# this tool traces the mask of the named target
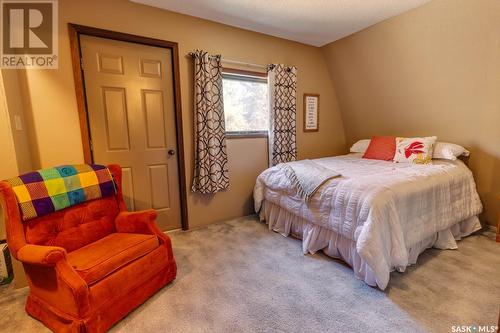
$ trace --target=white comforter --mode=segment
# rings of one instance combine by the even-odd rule
[[[362,259],[367,262],[377,276],[388,276],[388,272],[395,269],[403,271],[408,264],[408,249],[413,245],[434,234],[462,221],[475,216],[483,210],[471,171],[460,161],[435,161],[427,165],[415,165],[374,160],[362,159],[360,153],[341,156],[316,159],[315,162],[339,172],[342,176],[328,181],[318,191],[307,204],[301,198],[287,176],[285,168],[281,165],[270,168],[261,173],[257,179],[254,190],[255,210],[259,211],[263,200],[271,202],[312,223],[331,230],[355,242],[357,251]]]

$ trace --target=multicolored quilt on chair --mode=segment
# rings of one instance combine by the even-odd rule
[[[23,222],[38,217],[87,201],[116,194],[116,188],[111,174],[107,167],[102,165],[86,164],[81,165],[67,165],[35,171],[7,180],[11,185],[19,203]]]

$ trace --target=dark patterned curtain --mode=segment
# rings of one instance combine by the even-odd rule
[[[289,67],[279,64],[269,66],[268,80],[269,78],[270,118],[269,149],[269,155],[270,167],[280,163],[287,162],[296,160],[297,153],[296,142],[296,93],[297,71],[297,67]]]
[[[215,193],[228,188],[229,184],[226,147],[224,113],[223,110],[223,100],[221,66],[221,55],[213,56],[203,51],[197,51],[193,54],[194,60],[194,115],[195,149],[194,177],[192,187],[192,192],[207,193]]]

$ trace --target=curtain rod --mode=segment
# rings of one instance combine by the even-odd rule
[[[257,68],[268,69],[268,66],[266,65],[257,64],[253,63],[249,63],[245,62],[221,58],[221,62],[238,65],[249,67],[253,67]],[[193,52],[189,52],[188,55],[192,57],[196,54]],[[209,56],[212,57],[214,56]]]

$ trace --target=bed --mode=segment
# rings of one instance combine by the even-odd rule
[[[271,229],[285,236],[292,236],[302,239],[304,255],[322,250],[328,256],[342,259],[351,266],[356,277],[383,290],[388,286],[391,271],[404,272],[407,266],[415,264],[419,255],[427,248],[457,249],[456,241],[482,228],[477,216],[483,210],[471,171],[462,161],[434,160],[432,164],[420,165],[363,159],[361,153],[311,160],[323,167],[335,170],[342,176],[326,181],[307,202],[300,196],[283,163],[263,171],[257,179],[254,191],[255,209],[262,221],[266,221]]]

